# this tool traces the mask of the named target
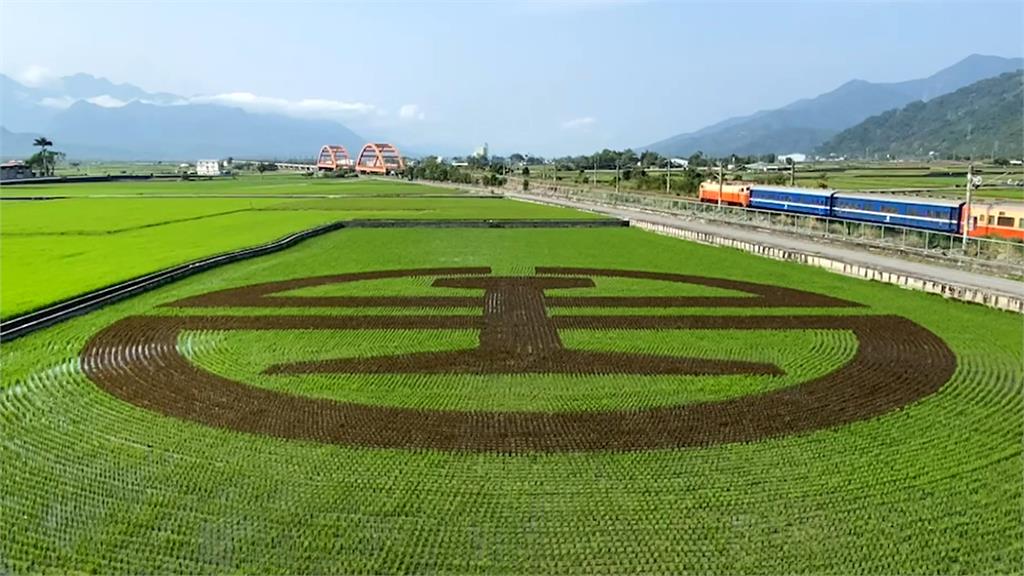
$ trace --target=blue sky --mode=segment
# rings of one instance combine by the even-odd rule
[[[20,2],[4,0],[0,4],[0,71],[37,84],[57,75],[84,72],[161,91],[302,116],[336,118],[368,137],[392,138],[410,147],[464,153],[487,140],[496,153],[522,151],[545,155],[586,152],[604,147],[639,146],[732,116],[774,107],[830,90],[851,79],[894,81],[926,76],[973,53],[1018,56],[1024,55],[1024,4],[1017,2],[631,2],[614,0],[570,2],[388,2],[366,3],[290,2]]]

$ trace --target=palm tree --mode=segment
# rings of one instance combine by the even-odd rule
[[[41,148],[40,155],[42,160],[44,176],[50,175],[47,156],[47,147],[53,146],[53,142],[45,137],[38,137],[33,141],[33,146],[38,146]]]

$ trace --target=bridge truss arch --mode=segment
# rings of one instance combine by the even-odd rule
[[[355,167],[358,173],[379,174],[387,174],[403,170],[405,166],[404,161],[397,147],[388,143],[366,143],[356,160]]]
[[[318,170],[328,170],[335,171],[349,169],[353,168],[353,162],[346,148],[340,145],[323,145],[318,155],[316,165]]]

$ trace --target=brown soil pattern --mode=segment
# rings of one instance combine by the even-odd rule
[[[462,267],[391,270],[320,276],[270,282],[222,290],[183,299],[164,305],[172,307],[372,307],[483,307],[484,297],[462,296],[276,296],[272,294],[309,287],[357,281],[420,276],[470,276],[491,274],[490,267]],[[630,297],[608,296],[544,296],[546,306],[579,307],[728,307],[745,308],[782,307],[804,308],[809,307],[860,307],[860,304],[828,296],[787,288],[727,279],[666,273],[606,269],[559,267],[536,267],[538,275],[579,276],[599,276],[657,280],[706,286],[743,292],[753,296],[678,296]],[[438,286],[455,286],[445,283],[447,279],[439,278],[434,284]]]
[[[752,441],[832,427],[884,414],[936,392],[949,379],[956,367],[956,357],[940,338],[908,319],[890,316],[545,316],[544,288],[587,287],[590,279],[566,275],[609,275],[691,282],[753,293],[753,298],[730,298],[720,306],[741,305],[736,300],[761,300],[761,306],[850,306],[849,302],[790,289],[717,279],[613,270],[541,268],[537,271],[554,277],[510,278],[482,276],[488,269],[445,269],[382,272],[287,281],[216,292],[186,300],[178,305],[249,306],[272,299],[272,292],[334,281],[416,275],[462,275],[436,280],[435,285],[479,288],[485,291],[483,317],[448,316],[198,316],[176,317],[146,316],[124,318],[96,334],[82,351],[82,368],[102,389],[132,404],[168,415],[221,428],[282,438],[371,447],[503,452],[501,453],[662,449]],[[794,387],[729,400],[640,410],[553,413],[426,410],[356,404],[291,395],[245,385],[199,369],[177,351],[177,338],[183,330],[339,330],[368,328],[397,329],[480,329],[480,347],[474,350],[288,364],[271,367],[272,372],[341,371],[345,372],[600,373],[778,373],[774,365],[566,350],[561,344],[557,329],[726,329],[749,330],[833,329],[853,331],[860,343],[855,357],[839,370]]]
[[[746,362],[636,354],[590,352],[564,349],[556,323],[547,315],[544,293],[545,289],[586,288],[595,286],[589,278],[557,276],[541,277],[471,277],[439,278],[433,286],[484,289],[484,311],[478,349],[449,352],[412,354],[367,358],[346,358],[322,361],[300,362],[271,366],[267,373],[288,374],[336,372],[347,373],[466,373],[481,374],[504,373],[633,374],[755,374],[778,375],[782,372],[773,365]],[[443,327],[448,317],[438,317],[438,327]]]

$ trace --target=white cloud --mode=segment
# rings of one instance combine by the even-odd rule
[[[103,95],[87,98],[86,101],[95,105],[106,108],[116,108],[125,106],[128,102],[118,99],[106,94]]]
[[[190,104],[189,99],[179,98],[172,100],[155,100],[143,98],[141,99],[135,100],[141,103],[158,106],[181,106]]]
[[[34,87],[38,87],[55,82],[59,77],[46,67],[32,64],[14,76],[18,81],[27,86]]]
[[[414,104],[405,104],[399,108],[399,117],[403,119],[412,120],[425,120],[425,113],[421,111],[418,105]]]
[[[40,100],[39,104],[46,107],[58,109],[66,109],[76,102],[75,99],[68,96],[63,96],[59,97],[46,97]]]
[[[39,104],[45,107],[60,109],[67,109],[79,100],[66,95],[58,97],[46,97],[40,100]],[[106,94],[98,96],[92,97],[83,100],[95,105],[106,108],[115,108],[124,106],[129,103]]]
[[[173,100],[156,100],[142,99],[138,101],[147,104],[169,106],[193,104],[213,104],[240,108],[249,112],[278,114],[307,119],[326,119],[345,122],[355,118],[386,117],[387,111],[373,104],[364,102],[314,98],[298,99],[294,100],[254,94],[249,92],[230,92],[221,94],[195,96]],[[25,69],[17,78],[26,85],[35,86],[60,81],[48,69],[33,65]],[[64,96],[50,96],[39,100],[40,105],[56,109],[67,109],[80,99]],[[107,94],[83,99],[89,103],[106,108],[122,107],[130,103]],[[405,120],[424,120],[425,115],[417,104],[408,104],[401,107],[398,115]]]
[[[279,113],[295,117],[340,119],[382,112],[374,105],[361,102],[350,102],[326,99],[310,99],[292,100],[258,95],[247,92],[234,92],[207,96],[199,96],[189,99],[194,103],[207,103],[238,107],[250,112],[269,113]]]
[[[596,119],[589,116],[572,119],[564,122],[561,125],[563,129],[576,129],[588,127],[596,123]]]

